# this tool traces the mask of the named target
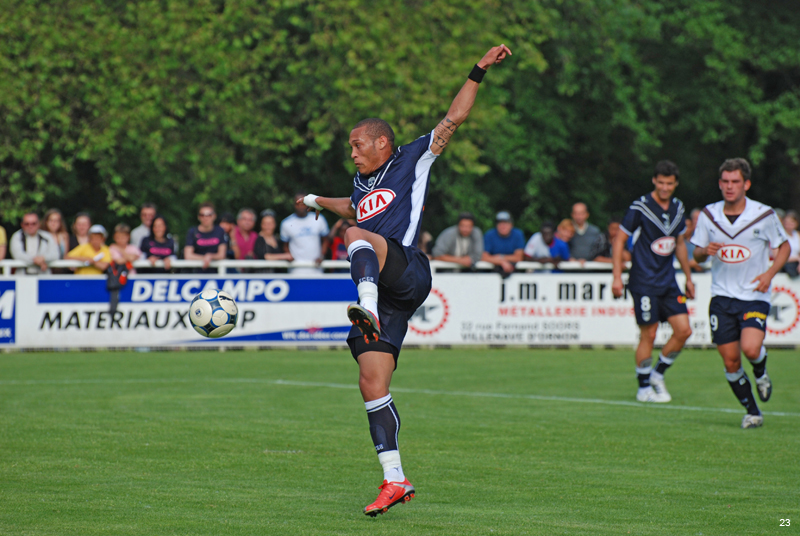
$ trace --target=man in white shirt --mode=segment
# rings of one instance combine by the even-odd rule
[[[27,274],[51,273],[47,263],[60,259],[60,253],[57,240],[50,233],[40,230],[39,216],[35,213],[31,212],[24,214],[22,222],[22,228],[14,233],[11,238],[10,245],[11,254],[14,259],[25,261],[33,265],[26,268]]]
[[[143,239],[149,237],[151,233],[151,226],[157,212],[156,206],[152,203],[145,203],[141,205],[140,212],[140,218],[141,224],[131,231],[130,239],[130,243],[138,248],[141,248],[142,242]]]
[[[306,197],[304,193],[297,193],[295,197],[295,213],[283,220],[280,227],[280,239],[284,242],[286,251],[290,253],[295,261],[321,262],[327,250],[328,244],[329,227],[324,217],[319,217],[310,214],[302,203],[302,199]],[[290,270],[293,274],[311,273],[322,273],[322,268],[294,268]]]
[[[735,395],[747,411],[742,422],[742,428],[757,427],[763,425],[763,417],[753,397],[750,381],[741,365],[741,352],[752,363],[759,398],[765,402],[771,397],[772,383],[766,371],[767,352],[763,344],[770,307],[770,285],[775,274],[780,271],[788,258],[790,248],[782,224],[772,209],[745,196],[750,187],[751,166],[744,158],[727,159],[720,168],[719,186],[724,200],[708,205],[703,210],[691,240],[695,246],[694,257],[700,264],[712,256],[712,297],[709,308],[712,339],[724,361],[728,381]],[[773,264],[769,265],[770,249],[778,248]]]

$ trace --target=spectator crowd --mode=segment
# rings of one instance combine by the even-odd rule
[[[172,270],[172,261],[179,258],[201,261],[202,271],[211,271],[210,262],[217,260],[258,260],[303,261],[318,265],[324,259],[347,260],[344,233],[356,221],[340,219],[329,229],[326,219],[307,212],[302,205],[294,203],[294,212],[279,223],[276,212],[270,208],[259,212],[244,207],[234,216],[227,212],[218,215],[212,202],[200,204],[197,215],[198,224],[188,229],[182,250],[177,238],[171,234],[168,222],[153,203],[144,203],[139,212],[140,225],[132,229],[124,223],[115,225],[110,240],[105,226],[92,222],[90,215],[84,212],[76,214],[70,227],[59,209],[50,209],[40,218],[36,212],[25,213],[20,227],[8,240],[4,227],[0,227],[0,260],[9,257],[29,264],[23,270],[28,274],[52,273],[51,262],[70,258],[83,264],[72,270],[79,275],[102,275],[112,263],[123,264],[146,259],[151,265],[147,272],[167,272]],[[544,221],[533,235],[527,238],[521,229],[515,227],[512,215],[504,210],[496,214],[494,227],[484,232],[476,226],[474,215],[467,212],[460,213],[454,225],[445,229],[435,239],[427,232],[422,232],[419,246],[431,259],[454,263],[471,271],[480,260],[489,263],[504,276],[512,273],[517,263],[525,260],[549,264],[556,270],[562,261],[612,263],[611,245],[620,228],[620,218],[611,218],[602,229],[590,222],[591,215],[585,202],[576,202],[569,217],[558,222]],[[800,223],[797,212],[777,210],[789,237],[792,252],[784,270],[796,278],[800,259]],[[709,265],[701,265],[693,260],[691,238],[701,209],[694,209],[687,217],[685,234],[691,268],[696,272],[706,271]],[[293,273],[314,273],[322,270],[317,267],[291,268]],[[630,261],[630,252],[624,251],[624,261]],[[298,193],[293,200],[303,199],[304,193]]]

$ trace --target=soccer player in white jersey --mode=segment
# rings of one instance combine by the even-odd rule
[[[763,417],[753,396],[750,381],[741,364],[741,352],[752,364],[759,399],[765,402],[770,399],[772,384],[766,370],[767,352],[763,344],[770,307],[770,287],[773,276],[781,270],[790,253],[788,238],[778,217],[770,207],[745,197],[751,185],[751,167],[745,159],[735,158],[724,161],[719,171],[719,186],[724,200],[706,206],[699,217],[691,242],[695,245],[694,258],[700,263],[712,256],[712,297],[709,308],[712,339],[724,361],[727,379],[736,397],[747,411],[742,421],[742,428],[762,427]],[[778,249],[772,267],[769,263],[770,249]]]
[[[454,132],[466,119],[476,98],[479,85],[487,69],[512,53],[504,44],[489,50],[476,65],[452,103],[444,119],[430,132],[408,144],[395,148],[393,129],[384,121],[375,117],[357,123],[350,134],[351,156],[358,171],[353,182],[353,193],[350,197],[330,198],[309,195],[299,202],[314,210],[328,209],[345,219],[357,219],[358,226],[347,229],[345,240],[351,265],[351,275],[358,291],[359,303],[349,305],[347,313],[353,325],[347,341],[359,369],[359,385],[367,413],[373,443],[384,471],[384,478],[377,499],[363,510],[366,515],[375,516],[414,497],[415,489],[404,475],[398,448],[399,415],[389,390],[390,384],[410,318],[427,297],[431,287],[431,272],[427,257],[416,247],[432,165],[445,148]]]

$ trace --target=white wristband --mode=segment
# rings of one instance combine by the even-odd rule
[[[314,209],[320,211],[324,209],[316,203],[316,199],[320,196],[309,194],[304,197],[303,201],[306,206]]]

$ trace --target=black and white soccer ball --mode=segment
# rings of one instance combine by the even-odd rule
[[[211,338],[219,338],[229,333],[236,325],[238,318],[238,308],[232,296],[225,292],[214,289],[207,289],[195,296],[190,305],[190,317],[193,328],[201,335]]]

